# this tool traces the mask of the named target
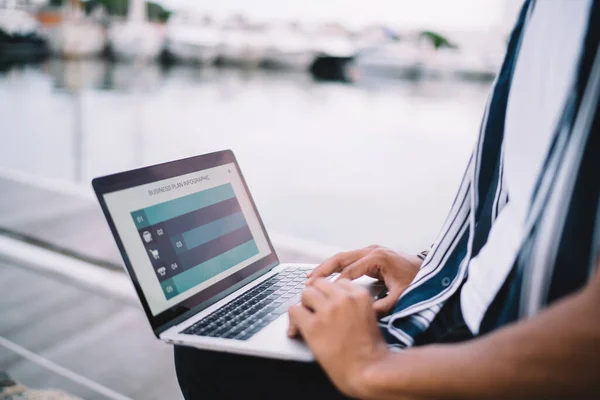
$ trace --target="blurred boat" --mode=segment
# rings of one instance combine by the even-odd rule
[[[206,17],[199,17],[193,13],[187,12],[178,12],[170,16],[167,24],[166,39],[166,47],[168,52],[177,60],[185,62],[195,62],[207,65],[212,64],[217,58],[219,54],[220,39],[221,33],[219,29],[213,25],[211,20]]]
[[[342,58],[350,58],[354,56],[357,50],[350,31],[340,24],[334,23],[328,23],[330,24],[321,25],[309,32],[309,38],[312,44],[313,42],[312,48],[314,52],[322,56]]]
[[[468,80],[482,80],[484,81],[493,80],[501,67],[506,49],[506,43],[501,35],[495,35],[493,33],[486,35],[482,35],[483,39],[459,45],[460,53],[460,59],[455,62],[454,74],[460,78]]]
[[[488,81],[494,79],[501,65],[506,48],[506,43],[502,40],[502,36],[492,32],[481,32],[477,34],[466,32],[455,32],[452,36],[458,39],[457,45],[435,49],[430,45],[424,47],[424,59],[427,71],[427,75],[437,77],[450,77],[468,80]]]
[[[494,57],[486,57],[485,55],[472,52],[461,52],[452,69],[454,75],[461,79],[477,81],[486,81],[493,80],[497,74],[500,68],[502,60]]]
[[[269,26],[265,32],[269,39],[263,57],[263,65],[276,68],[299,70],[307,70],[315,58],[316,53],[306,33],[302,31],[297,23],[277,23]]]
[[[164,32],[162,28],[159,24],[152,23],[147,20],[147,13],[145,0],[130,0],[127,20],[123,22],[114,22],[111,26],[108,33],[110,47],[112,52],[117,59],[129,61],[147,61],[156,59],[163,49],[164,37]]]
[[[405,40],[390,42],[371,48],[360,51],[356,56],[351,67],[351,73],[354,78],[362,78],[370,76],[376,76],[392,78],[406,78],[413,79],[422,76],[424,72],[424,64],[422,60],[422,52],[416,45]]]
[[[351,32],[340,24],[332,23],[319,26],[310,33],[309,37],[313,45],[312,49],[316,55],[314,60],[310,65],[309,70],[314,77],[318,79],[329,80],[340,80],[344,81],[348,79],[346,72],[348,65],[355,57],[357,49],[352,37]]]
[[[354,39],[353,41],[357,52],[372,49],[390,42],[399,40],[399,36],[397,32],[383,25],[371,25],[357,31],[354,35]]]
[[[86,17],[79,0],[71,0],[69,5],[63,10],[64,18],[58,23],[48,29],[50,44],[53,53],[59,55],[69,58],[81,58],[97,56],[104,52],[106,45],[106,32],[104,27],[99,21]]]
[[[34,17],[24,11],[11,8],[0,9],[0,61],[4,62],[15,61],[27,61],[45,57],[49,52],[49,48],[46,40],[41,31],[40,26]]]
[[[263,27],[259,25],[251,25],[242,16],[234,16],[224,23],[221,33],[221,44],[219,50],[219,63],[227,65],[234,65],[244,67],[255,67],[259,66],[264,58],[269,43],[269,39]]]

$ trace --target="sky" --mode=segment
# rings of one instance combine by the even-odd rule
[[[240,12],[250,18],[261,20],[282,19],[286,20],[295,19],[311,22],[336,21],[359,26],[375,22],[383,23],[402,28],[471,29],[486,29],[490,27],[507,25],[507,20],[512,19],[520,0],[216,0],[160,0],[165,6],[176,9],[180,8],[195,10],[208,13],[218,18],[233,12]]]

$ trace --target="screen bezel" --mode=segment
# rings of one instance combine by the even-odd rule
[[[219,296],[251,276],[260,276],[279,264],[279,260],[264,225],[233,152],[229,150],[225,150],[127,171],[93,179],[92,185],[130,277],[152,328],[156,336],[173,325],[174,321],[179,321],[181,316],[193,310],[197,312],[213,304],[224,296]],[[207,169],[230,163],[234,164],[270,249],[270,254],[171,307],[155,316],[150,309],[143,291],[128,256],[122,241],[104,199],[104,195],[110,193],[191,173],[197,172]]]

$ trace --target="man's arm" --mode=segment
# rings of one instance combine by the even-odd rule
[[[600,273],[586,287],[578,293],[555,304],[532,319],[520,322],[478,339],[463,344],[426,346],[399,353],[389,353],[365,369],[362,384],[364,391],[359,394],[366,398],[387,399],[411,398],[418,399],[465,398],[484,399],[600,398]]]
[[[332,283],[320,278],[303,292],[302,304],[290,308],[290,336],[299,331],[334,384],[347,395],[363,399],[493,399],[600,398],[600,273],[586,287],[548,308],[532,319],[516,323],[484,337],[460,344],[431,345],[395,353],[388,350],[377,327],[369,293],[344,279]]]

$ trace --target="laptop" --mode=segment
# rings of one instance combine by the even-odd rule
[[[280,263],[234,155],[230,150],[226,150],[97,178],[91,182],[154,334],[164,342],[211,350],[299,361],[311,361],[315,358],[301,340],[287,338],[288,317],[287,312],[290,305],[299,303],[307,274],[315,265]],[[374,294],[382,289],[364,281]]]

